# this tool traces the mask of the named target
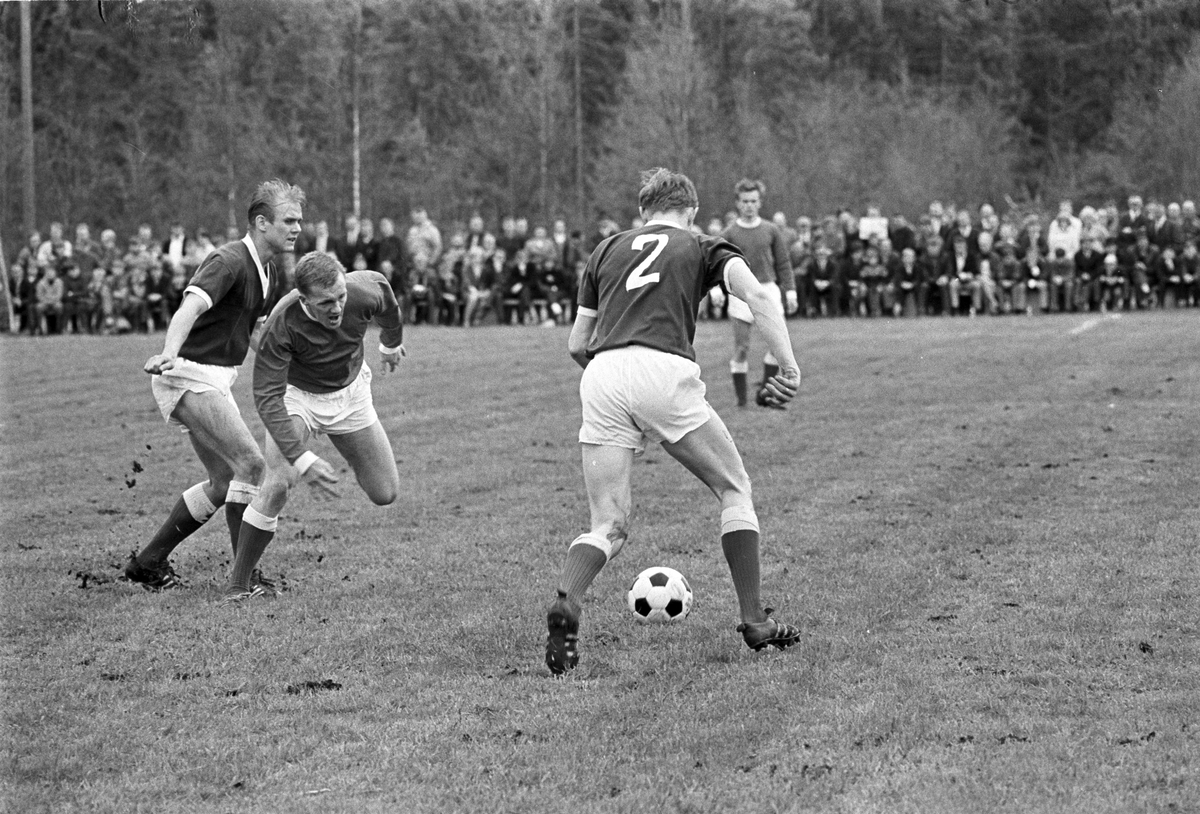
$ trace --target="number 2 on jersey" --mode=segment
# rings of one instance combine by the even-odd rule
[[[656,244],[650,254],[632,270],[626,282],[626,290],[631,291],[659,282],[660,278],[659,272],[646,273],[649,268],[665,248],[668,242],[668,236],[661,234],[644,234],[638,236],[632,241],[631,248],[635,251],[640,251],[652,242]]]

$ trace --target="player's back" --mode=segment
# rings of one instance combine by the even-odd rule
[[[589,357],[608,349],[637,344],[694,359],[693,343],[698,306],[708,290],[721,282],[725,260],[741,254],[732,244],[720,238],[698,237],[688,230],[664,221],[652,221],[643,227],[618,234],[603,241],[592,254],[581,282],[579,298],[580,313],[598,318],[594,336],[588,348]]]

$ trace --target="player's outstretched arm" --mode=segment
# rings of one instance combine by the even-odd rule
[[[731,294],[747,303],[755,318],[755,323],[768,343],[768,347],[779,363],[780,373],[764,383],[769,393],[782,402],[790,401],[795,395],[799,387],[801,375],[792,347],[786,323],[773,296],[764,289],[741,258],[732,258],[726,263],[724,275]]]
[[[149,359],[144,366],[145,372],[156,375],[172,368],[180,349],[186,340],[197,318],[210,308],[208,303],[201,297],[189,291],[184,296],[182,303],[170,321],[165,338],[163,351]]]

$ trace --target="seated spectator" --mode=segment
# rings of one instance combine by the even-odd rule
[[[1181,302],[1182,305],[1200,306],[1200,252],[1197,239],[1189,239],[1184,241],[1184,247],[1179,259],[1183,285],[1182,289],[1187,294]]]
[[[492,297],[496,281],[494,268],[489,261],[488,252],[488,241],[484,240],[480,244],[468,249],[463,265],[461,279],[464,301],[462,322],[464,326],[471,327],[480,324],[483,318],[492,311]],[[494,251],[494,237],[490,242]]]
[[[536,286],[536,270],[530,262],[526,249],[521,248],[511,262],[506,266],[504,279],[502,285],[502,318],[504,324],[526,324],[532,317],[530,310]]]
[[[900,251],[898,263],[893,267],[890,282],[890,286],[893,293],[893,314],[897,316],[914,317],[925,313],[926,288],[925,269],[918,260],[915,248],[907,247]]]
[[[1075,282],[1074,263],[1072,257],[1068,257],[1066,249],[1061,245],[1054,249],[1054,254],[1048,262],[1048,290],[1049,310],[1053,312],[1067,312],[1073,310]]]
[[[964,313],[974,316],[979,310],[982,304],[982,291],[978,277],[979,270],[977,256],[971,254],[968,247],[969,239],[960,229],[953,232],[951,236],[951,250],[944,254],[938,276],[938,282],[945,309],[943,315],[956,315]]]
[[[535,299],[538,309],[537,319],[542,325],[566,324],[570,316],[571,294],[567,279],[560,264],[551,260],[537,263],[537,284]]]
[[[878,247],[869,244],[864,250],[862,264],[859,271],[859,279],[861,284],[866,307],[866,314],[872,317],[880,317],[883,313],[883,304],[884,292],[889,276],[887,269],[881,261]]]
[[[997,294],[997,282],[1001,260],[999,253],[995,251],[992,232],[980,230],[977,238],[978,256],[977,254],[979,296],[975,305],[977,311],[986,313],[990,315],[996,315],[1000,312]]]
[[[1097,309],[1099,304],[1099,281],[1104,258],[1101,251],[1102,241],[1091,239],[1084,239],[1080,250],[1074,257],[1075,275],[1075,296],[1074,309],[1083,312]]]
[[[1016,256],[1016,246],[1012,243],[1001,243],[999,250],[999,261],[995,272],[997,288],[998,311],[1002,314],[1024,313],[1026,309],[1026,297],[1022,263]]]
[[[107,334],[113,331],[113,302],[108,272],[101,265],[93,269],[87,286],[86,295],[87,325],[89,333],[96,334]]]
[[[415,255],[407,286],[409,306],[409,322],[415,324],[426,322],[436,322],[438,311],[437,307],[440,301],[440,293],[436,273],[428,264],[427,254]]]
[[[182,259],[176,268],[173,263],[151,266],[145,276],[145,300],[148,318],[147,324],[150,331],[165,329],[178,306],[172,281],[173,275],[185,273]],[[169,276],[164,270],[164,265],[172,269]]]
[[[153,323],[150,311],[148,283],[148,270],[140,265],[135,265],[128,272],[128,290],[125,303],[125,316],[133,330],[140,333],[149,333],[153,328]]]
[[[59,277],[55,263],[51,263],[45,267],[42,277],[36,282],[36,298],[40,332],[44,334],[58,334],[62,332],[63,303],[65,291],[63,280]]]
[[[1100,276],[1098,282],[1098,293],[1099,307],[1102,312],[1119,310],[1123,307],[1126,285],[1126,279],[1117,256],[1115,243],[1111,243],[1106,246],[1106,252],[1103,258]]]
[[[849,255],[840,262],[838,289],[843,297],[838,309],[849,316],[857,317],[866,315],[866,288],[860,276],[864,258],[864,247],[862,242],[856,239],[848,239]]]
[[[1187,286],[1184,281],[1183,275],[1184,271],[1183,266],[1176,257],[1174,246],[1167,245],[1159,254],[1156,260],[1153,276],[1159,287],[1159,300],[1164,308],[1176,308],[1187,302],[1188,296]]]
[[[816,243],[808,265],[807,273],[813,293],[813,314],[828,317],[836,317],[839,312],[840,291],[838,289],[839,278],[837,264],[832,258],[833,250],[822,240]]]
[[[1049,273],[1042,253],[1039,249],[1036,241],[1031,241],[1026,248],[1022,264],[1022,274],[1026,291],[1026,304],[1025,311],[1027,315],[1032,314],[1035,307],[1044,314],[1049,311]]]
[[[1154,307],[1154,288],[1151,274],[1156,264],[1158,252],[1156,247],[1150,242],[1148,230],[1143,228],[1138,230],[1134,245],[1126,249],[1123,254],[1119,253],[1118,258],[1122,260],[1127,284],[1125,302],[1125,307],[1130,310],[1134,308],[1143,309]]]

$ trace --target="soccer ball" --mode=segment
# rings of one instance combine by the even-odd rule
[[[627,594],[627,605],[640,622],[679,622],[689,614],[693,600],[693,594],[684,576],[676,570],[661,565],[644,570],[636,577]]]

